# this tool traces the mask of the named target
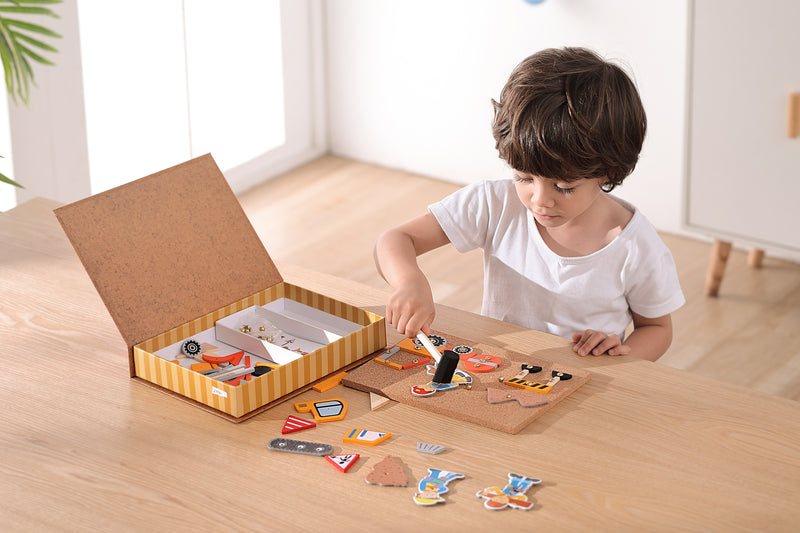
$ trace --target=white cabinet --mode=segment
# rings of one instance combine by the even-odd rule
[[[691,58],[688,174],[686,219],[689,228],[707,233],[719,239],[786,251],[791,257],[800,253],[800,139],[787,137],[787,111],[789,94],[800,90],[800,0],[694,0],[693,7]]]

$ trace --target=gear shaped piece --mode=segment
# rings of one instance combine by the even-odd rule
[[[202,352],[202,348],[200,343],[194,339],[188,339],[182,343],[181,352],[185,355],[190,357],[194,357]]]
[[[446,340],[443,336],[435,334],[428,335],[428,337],[432,344],[437,348],[441,347],[446,346]],[[417,346],[422,347],[423,345],[419,340],[415,339],[414,342]]]

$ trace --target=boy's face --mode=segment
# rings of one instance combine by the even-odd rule
[[[549,228],[559,227],[577,219],[590,210],[597,200],[603,193],[601,186],[606,182],[604,178],[581,179],[570,182],[547,178],[543,178],[514,170],[514,177],[517,194],[522,203],[529,210],[540,225]]]

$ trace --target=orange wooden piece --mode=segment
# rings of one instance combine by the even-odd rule
[[[343,378],[346,374],[346,372],[342,372],[335,375],[317,383],[312,386],[313,389],[319,392],[324,392],[340,384]]]
[[[217,364],[230,362],[235,365],[239,363],[244,355],[244,351],[240,351],[226,356],[212,356],[204,354],[202,356],[204,361]]]

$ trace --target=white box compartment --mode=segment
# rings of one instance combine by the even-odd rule
[[[287,298],[280,298],[263,306],[252,306],[215,322],[215,332],[217,340],[258,356],[266,358],[280,365],[284,365],[358,330],[363,326]],[[272,334],[272,341],[258,338],[262,326],[269,333],[272,325],[280,331],[279,336]],[[251,328],[249,333],[240,330],[245,324]]]

